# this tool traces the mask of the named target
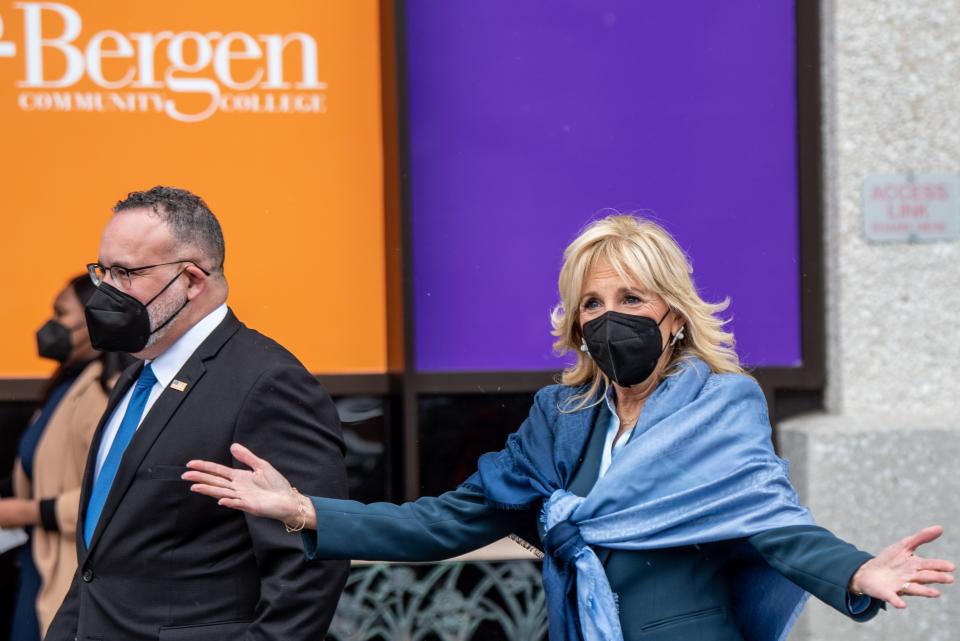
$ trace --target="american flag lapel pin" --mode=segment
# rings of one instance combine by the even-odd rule
[[[187,384],[186,382],[175,379],[171,382],[170,386],[172,389],[180,392],[184,392],[187,388]]]

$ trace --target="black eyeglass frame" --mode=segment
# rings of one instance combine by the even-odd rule
[[[98,287],[103,283],[103,278],[97,275],[99,269],[103,274],[110,273],[112,280],[116,283],[122,283],[125,279],[128,284],[124,289],[129,289],[132,277],[143,271],[157,267],[177,264],[182,263],[191,263],[207,276],[210,276],[211,272],[206,270],[191,259],[182,259],[168,262],[150,265],[141,266],[133,268],[128,268],[116,265],[107,267],[97,262],[86,264],[87,270],[93,284]],[[123,270],[125,275],[118,275],[114,270]]]

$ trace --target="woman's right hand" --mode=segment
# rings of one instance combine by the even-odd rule
[[[231,452],[236,459],[251,469],[236,469],[205,460],[191,460],[186,464],[190,470],[182,475],[183,480],[192,481],[191,491],[218,499],[218,505],[243,511],[256,516],[277,519],[295,527],[305,520],[306,527],[316,529],[315,514],[312,503],[293,489],[290,483],[267,461],[259,458],[246,447],[236,443],[231,446]]]

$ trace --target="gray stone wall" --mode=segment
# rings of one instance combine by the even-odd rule
[[[863,233],[862,185],[869,174],[937,171],[960,172],[960,2],[953,0],[825,0],[822,4],[825,194],[825,239],[827,266],[827,412],[801,417],[781,425],[782,450],[792,463],[793,481],[821,524],[872,552],[923,526],[938,523],[948,528],[944,538],[927,548],[925,553],[960,560],[960,242],[878,245],[867,242]],[[890,608],[869,624],[855,625],[818,603],[811,603],[792,637],[793,641],[943,641],[960,639],[960,586],[945,588],[939,601],[911,600],[906,612]]]

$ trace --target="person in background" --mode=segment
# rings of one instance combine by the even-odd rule
[[[727,305],[705,303],[694,288],[691,263],[673,238],[657,224],[629,216],[611,216],[590,224],[566,249],[558,287],[561,300],[551,317],[557,350],[577,355],[559,384],[539,390],[528,418],[500,451],[480,456],[476,473],[454,491],[400,505],[301,496],[271,464],[240,444],[233,445],[234,458],[251,469],[234,469],[212,461],[192,460],[183,478],[194,483],[191,490],[216,498],[222,506],[282,521],[303,532],[308,558],[401,561],[427,561],[456,556],[506,536],[536,528],[544,547],[543,574],[551,641],[776,641],[786,638],[809,592],[857,622],[871,619],[885,602],[905,608],[904,596],[933,598],[940,594],[931,584],[952,583],[953,562],[923,558],[914,551],[942,535],[938,525],[919,531],[873,557],[815,525],[809,511],[802,506],[773,447],[765,397],[757,382],[744,372],[719,314]]]
[[[10,637],[15,641],[39,641],[64,597],[77,567],[75,537],[80,489],[85,461],[94,431],[106,405],[109,392],[120,372],[133,359],[115,353],[99,352],[92,347],[85,322],[84,305],[95,289],[86,274],[72,279],[54,300],[52,317],[36,332],[38,355],[58,362],[59,366],[44,387],[39,407],[21,438],[11,483],[12,497],[0,500],[0,528],[24,527],[30,532],[31,540],[19,550],[20,579]]]

